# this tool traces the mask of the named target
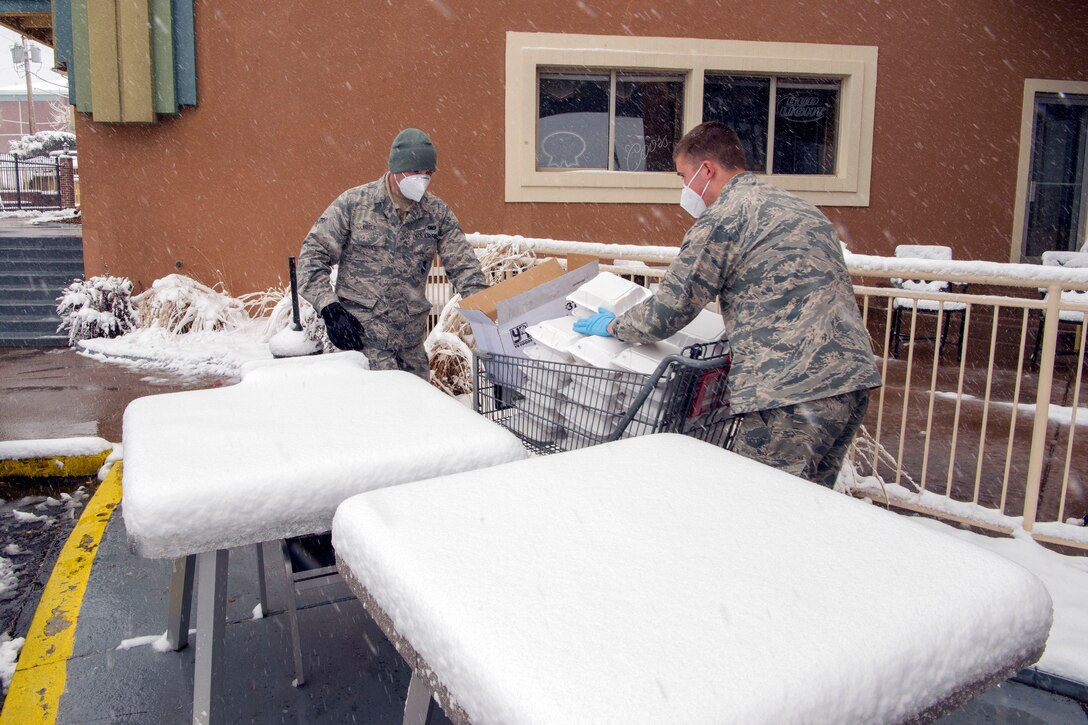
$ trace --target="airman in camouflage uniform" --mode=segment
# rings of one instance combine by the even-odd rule
[[[431,304],[425,296],[426,277],[437,253],[455,289],[465,297],[487,287],[480,265],[453,212],[440,198],[423,190],[417,202],[405,196],[403,183],[408,177],[429,177],[436,167],[436,157],[429,138],[421,130],[407,129],[398,135],[390,152],[389,172],[376,181],[344,191],[324,212],[304,239],[298,261],[299,291],[324,317],[333,343],[345,349],[358,349],[368,357],[372,369],[403,369],[429,379],[429,364],[423,345]],[[349,328],[347,338],[334,334],[334,326],[354,326],[356,335]],[[333,265],[339,265],[334,290],[330,276]]]
[[[643,343],[667,338],[688,323],[708,304],[718,299],[732,353],[730,400],[735,413],[744,414],[734,451],[831,487],[868,406],[868,390],[881,384],[867,333],[862,323],[837,234],[825,216],[809,203],[747,172],[743,152],[733,130],[711,121],[695,129],[679,142],[675,157],[677,170],[693,193],[711,202],[707,208],[694,201],[697,217],[655,295],[616,319],[608,328],[615,337],[626,342]]]

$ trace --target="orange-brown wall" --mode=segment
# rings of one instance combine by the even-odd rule
[[[139,288],[176,271],[239,294],[285,283],[288,258],[321,211],[342,191],[381,175],[393,135],[407,125],[428,130],[438,147],[440,171],[431,189],[453,206],[465,230],[612,243],[677,244],[690,221],[678,205],[504,203],[505,32],[510,31],[685,37],[869,45],[879,48],[871,201],[867,208],[824,208],[854,252],[890,254],[897,243],[949,243],[959,258],[1006,261],[1010,247],[1024,79],[1088,80],[1088,15],[1082,0],[959,0],[949,3],[860,0],[730,2],[637,0],[612,1],[410,0],[392,3],[313,0],[303,3],[254,3],[243,0],[197,0],[195,17],[199,106],[150,126],[97,124],[77,113],[87,274],[129,275]]]

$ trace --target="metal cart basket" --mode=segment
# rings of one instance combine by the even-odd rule
[[[576,449],[622,438],[662,432],[683,433],[730,449],[740,419],[731,415],[726,382],[731,360],[726,341],[686,347],[679,355],[668,355],[651,375],[481,352],[474,354],[473,404],[476,411],[514,432],[533,453],[544,454]]]

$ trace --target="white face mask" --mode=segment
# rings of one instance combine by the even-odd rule
[[[703,188],[702,194],[689,187],[703,167],[701,165],[699,170],[692,177],[691,182],[685,185],[681,193],[680,203],[681,207],[693,217],[698,218],[706,211],[707,206],[702,197],[709,185],[709,178]]]
[[[403,178],[397,183],[402,194],[407,198],[416,202],[420,201],[423,197],[428,187],[431,177],[425,174],[415,174]]]

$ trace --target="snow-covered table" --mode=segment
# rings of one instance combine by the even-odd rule
[[[405,720],[425,713],[433,695],[453,720],[481,723],[590,722],[703,723],[899,722],[931,719],[1034,662],[1043,650],[1053,615],[1049,595],[1039,579],[1003,558],[880,509],[687,437],[663,433],[362,494],[341,503],[333,522],[333,539],[343,575],[413,668]]]
[[[208,722],[221,655],[229,548],[329,530],[336,507],[351,495],[396,484],[505,463],[528,456],[518,438],[409,373],[368,371],[363,357],[355,352],[254,363],[235,386],[143,397],[132,402],[124,412],[123,514],[131,549],[144,557],[176,559],[168,631],[175,648],[184,647],[194,564],[199,576],[193,722]]]

